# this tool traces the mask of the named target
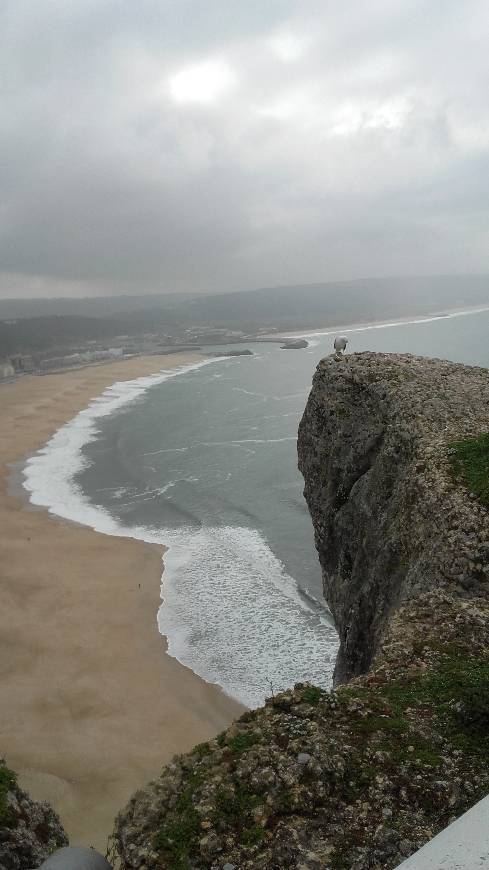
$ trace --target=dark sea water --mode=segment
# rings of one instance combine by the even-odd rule
[[[311,522],[302,494],[302,479],[297,469],[296,432],[317,361],[332,350],[333,334],[311,334],[307,350],[285,351],[272,342],[250,345],[254,355],[213,360],[176,374],[172,372],[118,384],[58,432],[41,453],[28,462],[25,483],[35,503],[48,506],[51,511],[104,531],[167,544],[162,588],[163,601],[158,617],[160,631],[168,637],[169,652],[205,679],[220,684],[229,694],[252,706],[261,703],[266,695],[304,679],[329,686],[338,641],[322,598],[320,572],[314,546]],[[349,337],[348,351],[410,352],[489,367],[489,311],[474,313],[402,324],[340,330]]]

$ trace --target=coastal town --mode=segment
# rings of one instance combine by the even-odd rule
[[[223,345],[261,340],[264,333],[272,333],[270,329],[259,331],[254,335],[248,335],[241,330],[201,326],[178,331],[172,335],[159,332],[146,333],[136,336],[123,335],[115,336],[108,341],[88,340],[71,345],[62,343],[58,346],[50,347],[45,351],[19,352],[4,356],[0,350],[0,380],[7,380],[23,374],[42,374],[128,358],[138,356],[175,354],[186,351],[198,351],[204,346]],[[270,340],[276,340],[271,334]]]

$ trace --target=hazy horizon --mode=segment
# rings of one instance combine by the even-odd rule
[[[436,280],[441,278],[458,279],[462,280],[468,278],[489,278],[489,270],[481,272],[421,275],[399,275],[379,276],[371,275],[354,278],[308,282],[298,282],[291,284],[270,285],[265,287],[225,288],[219,290],[187,292],[153,290],[140,294],[134,291],[105,293],[101,293],[99,289],[95,289],[91,292],[83,291],[62,295],[44,292],[35,295],[19,292],[11,296],[0,294],[0,303],[13,302],[20,298],[24,303],[31,301],[35,303],[43,301],[70,300],[86,301],[101,299],[127,299],[173,297],[177,300],[182,298],[222,296],[245,293],[257,293],[275,290],[285,290],[295,286],[300,286],[305,288],[322,287],[337,285],[350,285],[374,282],[383,283],[403,281]]]
[[[453,0],[428,4],[425,0],[376,0],[362,8],[350,0],[341,5],[310,0],[299,5],[289,0],[244,4],[231,0],[209,4],[146,0],[134,5],[108,0],[93,5],[80,0],[35,5],[25,0],[5,0],[0,11],[3,82],[1,128],[0,298],[227,292],[287,285],[377,277],[480,273],[486,268],[489,199],[486,191],[489,133],[486,117],[487,45],[488,5],[478,0],[461,5]]]

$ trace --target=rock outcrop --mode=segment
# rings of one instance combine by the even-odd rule
[[[489,429],[489,375],[483,370],[409,356],[362,354],[340,359],[331,357],[320,362],[300,429],[299,456],[323,571],[325,592],[342,638],[337,681],[350,680],[329,693],[305,683],[268,700],[263,708],[247,712],[225,732],[169,764],[155,781],[136,794],[116,820],[113,843],[123,870],[276,870],[293,867],[302,870],[390,870],[489,791],[489,500],[489,448],[484,435]],[[455,461],[466,439],[477,448],[472,470]]]
[[[481,598],[462,602],[437,590],[411,601],[394,614],[369,673],[329,693],[304,684],[268,700],[264,708],[248,712],[217,738],[172,761],[155,781],[136,794],[116,820],[114,846],[124,870],[231,870],[284,870],[390,870],[489,792],[489,602]]]
[[[308,347],[308,341],[304,339],[296,339],[294,340],[287,340],[282,346],[281,344],[281,349],[302,349]]]
[[[334,616],[341,643],[335,674],[337,684],[369,669],[390,613],[401,603],[433,588],[442,588],[462,598],[489,594],[489,527],[487,510],[453,478],[451,452],[453,443],[489,430],[489,376],[487,370],[419,357],[364,353],[341,357],[330,356],[319,363],[300,427],[298,444],[299,466],[305,479],[305,495],[313,521],[316,544],[323,572],[325,597]]]
[[[6,767],[4,761],[0,759],[0,870],[29,870],[37,867],[55,850],[68,844],[68,839],[57,815],[47,802],[38,803],[34,801],[17,784],[15,774]]]

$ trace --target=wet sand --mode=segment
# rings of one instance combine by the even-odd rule
[[[21,494],[8,491],[12,467],[43,446],[54,432],[111,384],[200,359],[198,355],[185,354],[140,358],[41,377],[27,376],[0,386],[0,580],[2,605],[0,612],[0,752],[35,799],[48,799],[59,813],[73,845],[92,845],[103,851],[115,816],[133,791],[158,774],[163,762],[223,729],[244,708],[165,654],[165,639],[159,634],[156,619],[160,598],[162,548],[129,539],[106,536],[49,515],[44,509],[32,509]]]

